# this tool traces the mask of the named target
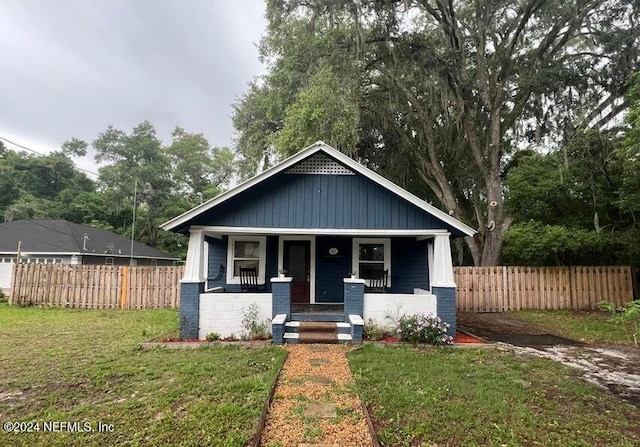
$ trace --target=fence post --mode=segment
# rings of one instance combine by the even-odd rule
[[[128,281],[128,267],[124,266],[122,267],[121,268],[122,282],[121,293],[121,301],[120,305],[121,309],[125,309],[127,301]]]

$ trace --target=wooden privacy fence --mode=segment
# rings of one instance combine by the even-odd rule
[[[454,269],[454,276],[457,287],[457,308],[461,311],[484,312],[498,312],[525,309],[596,309],[599,301],[610,301],[619,305],[634,299],[631,266],[620,266],[588,267],[584,266],[570,267],[503,267],[458,267]]]
[[[127,309],[172,308],[178,307],[180,294],[179,285],[185,269],[181,266],[153,267],[140,267],[93,265],[43,264],[16,264],[13,274],[11,297],[11,303],[59,306],[77,308],[118,308]]]
[[[453,270],[457,288],[457,307],[459,311],[492,312],[525,309],[596,309],[598,302],[604,300],[622,304],[633,299],[632,272],[629,266],[607,267],[458,267]],[[60,306],[78,308],[119,308],[134,309],[179,307],[179,281],[183,277],[184,267],[144,267],[47,264],[17,264],[13,274],[11,303]]]

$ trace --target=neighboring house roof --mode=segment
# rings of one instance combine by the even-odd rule
[[[22,241],[21,252],[33,254],[83,255],[113,257],[131,257],[131,240],[115,233],[101,229],[62,220],[18,220],[0,224],[0,253],[16,253],[18,241]],[[143,258],[176,260],[178,257],[134,241],[133,248],[133,258]]]
[[[475,230],[437,208],[424,201],[333,148],[319,141],[260,174],[232,189],[225,192],[161,225],[161,229],[185,232],[191,224],[202,224],[198,218],[215,208],[223,208],[223,204],[230,202],[233,198],[246,191],[255,189],[258,184],[264,184],[265,189],[273,186],[267,181],[280,173],[312,173],[314,169],[321,169],[326,173],[340,175],[360,175],[397,197],[419,209],[431,218],[437,220],[444,227],[449,228],[459,235],[473,235]],[[330,164],[333,159],[338,163]]]

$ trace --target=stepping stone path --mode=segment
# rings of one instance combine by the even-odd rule
[[[344,346],[306,345],[287,345],[289,353],[278,381],[261,438],[261,447],[373,447],[373,441],[361,407],[360,399],[351,389],[353,380],[345,354],[350,348]]]

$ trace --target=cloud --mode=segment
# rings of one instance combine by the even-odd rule
[[[41,153],[56,150],[67,138],[76,137],[91,141],[110,124],[128,132],[144,119],[155,125],[159,136],[167,143],[174,126],[180,126],[189,131],[203,133],[214,146],[230,145],[232,137],[231,104],[247,90],[247,83],[265,71],[259,60],[256,46],[265,29],[264,2],[256,0],[225,1],[129,0],[3,0],[0,4],[0,71],[3,75],[0,96],[0,135],[26,145],[34,142]]]

